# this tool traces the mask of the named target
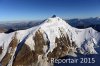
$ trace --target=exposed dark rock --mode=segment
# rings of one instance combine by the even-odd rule
[[[52,18],[56,17],[56,15],[53,15]]]
[[[38,59],[37,60],[38,57],[36,53],[30,49],[28,45],[24,44],[22,48],[19,52],[15,59],[14,64],[13,62],[13,66],[16,66],[21,65],[26,66],[31,65],[32,66],[32,63],[35,63]]]
[[[17,40],[16,37],[14,37],[9,46],[8,50],[6,54],[2,60],[2,62],[1,60],[2,66],[6,66],[9,62],[11,59],[12,55],[15,51],[14,50],[16,47],[18,43],[17,44]]]
[[[71,49],[70,47],[74,47],[75,49],[76,45],[73,45],[70,41],[68,35],[66,34],[67,35],[66,38],[62,31],[60,31],[61,33],[61,37],[59,38],[56,37],[55,40],[56,45],[57,43],[57,47],[55,48],[54,49],[51,53],[50,51],[47,56],[48,56],[48,60],[50,63],[51,58],[60,58],[67,55],[67,53],[69,53]]]
[[[2,49],[3,49],[1,45],[0,47],[0,55],[2,53]]]
[[[4,33],[10,33],[16,31],[13,29],[9,29],[9,30]]]

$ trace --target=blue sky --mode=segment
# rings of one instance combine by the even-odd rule
[[[35,20],[44,19],[50,17],[54,14],[63,18],[82,18],[93,17],[100,16],[100,0],[0,0],[0,21],[6,21],[21,20]]]

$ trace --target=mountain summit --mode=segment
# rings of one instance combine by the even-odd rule
[[[53,15],[52,18],[56,17],[56,15]]]
[[[49,18],[46,20],[41,24],[35,27],[33,27],[29,29],[16,31],[8,34],[2,33],[0,33],[0,59],[2,66],[13,66],[22,65],[29,66],[27,65],[36,66],[53,66],[52,62],[51,64],[50,62],[51,58],[58,58],[63,57],[68,55],[76,57],[77,55],[74,53],[80,53],[84,55],[85,54],[98,54],[95,48],[97,48],[99,40],[100,40],[100,33],[91,28],[82,29],[78,29],[71,26],[65,21],[59,17],[54,17],[56,16]],[[77,50],[78,49],[80,50]]]
[[[65,22],[66,23],[64,20],[59,17],[55,16],[56,17],[52,16],[54,17],[49,18],[44,21],[46,23],[51,23],[51,24],[59,22],[60,23],[64,23]]]

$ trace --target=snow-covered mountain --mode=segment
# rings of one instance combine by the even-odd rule
[[[82,29],[86,28],[91,27],[96,30],[100,32],[100,28],[99,30],[100,26],[100,17],[93,17],[95,18],[92,17],[90,18],[80,19],[78,18],[74,19],[70,19],[66,21],[72,26],[77,28]]]
[[[2,65],[5,66],[12,66],[23,65],[28,66],[26,65],[37,66],[51,66],[54,65],[50,63],[51,58],[58,58],[63,57],[69,55],[76,57],[77,55],[74,53],[89,54],[98,54],[95,48],[99,48],[98,44],[100,39],[100,33],[95,30],[91,28],[82,29],[78,29],[71,26],[62,19],[59,17],[55,17],[57,16],[49,18],[46,20],[41,24],[35,27],[33,27],[29,29],[16,31],[11,33],[6,34],[4,33],[0,33],[0,60]]]

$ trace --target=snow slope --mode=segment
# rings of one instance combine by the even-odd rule
[[[45,21],[44,24],[43,24],[40,26],[42,30],[44,30],[48,36],[48,37],[50,41],[50,51],[51,51],[56,47],[54,43],[55,43],[55,38],[58,37],[59,39],[61,32],[60,34],[59,29],[63,31],[65,33],[67,33],[70,39],[70,41],[74,41],[78,47],[78,48],[82,48],[83,50],[83,44],[85,48],[84,49],[84,53],[86,49],[86,51],[89,50],[91,54],[94,53],[92,54],[96,53],[95,54],[97,53],[94,48],[94,45],[98,45],[97,44],[100,38],[100,33],[96,31],[92,28],[91,27],[89,28],[83,29],[79,29],[72,27],[67,23],[65,21],[58,17],[53,17],[55,18],[50,18]]]
[[[2,53],[0,55],[0,62],[4,56],[5,56],[8,49],[10,43],[13,38],[14,34],[14,33],[7,34],[1,33],[0,34],[0,45],[2,48]]]

